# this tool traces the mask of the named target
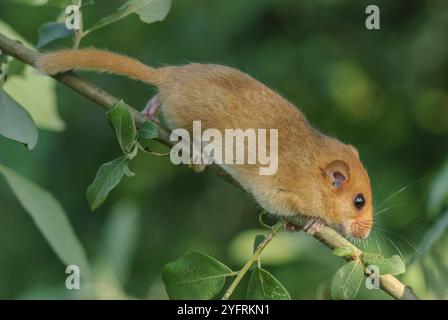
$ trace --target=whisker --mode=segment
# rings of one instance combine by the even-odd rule
[[[384,240],[388,240],[386,241],[384,241],[387,245],[387,242],[388,241],[395,249],[398,254],[400,257],[405,263],[406,265],[406,260],[402,252],[399,247],[395,244],[393,240],[385,234],[382,234],[383,241]]]
[[[423,180],[427,179],[429,177],[423,177],[411,183],[395,192],[385,200],[378,206],[380,208],[386,203],[402,192],[404,191],[413,185],[418,183],[422,181]]]
[[[384,214],[384,212],[386,212],[390,210],[401,206],[405,206],[407,204],[405,203],[398,203],[400,204],[393,205],[389,207],[387,207],[379,211],[374,213],[375,218],[376,217],[382,214]]]
[[[404,241],[419,254],[421,254],[421,250],[413,243],[396,232],[390,230],[378,228],[378,230],[380,230],[387,233],[391,234],[399,238]]]
[[[389,237],[387,238],[391,244],[395,247],[398,252],[399,255],[406,265],[407,263],[406,258],[404,256],[402,252],[392,239]]]
[[[382,252],[380,247],[379,242],[376,236],[377,235],[374,235],[378,250],[380,255],[382,256]]]

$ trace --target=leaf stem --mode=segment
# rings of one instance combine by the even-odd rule
[[[250,269],[255,262],[259,262],[260,255],[267,245],[283,227],[283,223],[284,222],[280,221],[273,226],[271,230],[266,236],[264,240],[258,245],[252,256],[246,263],[238,273],[236,277],[227,290],[221,300],[228,300],[233,293],[236,288],[239,284],[244,276]]]
[[[131,160],[137,156],[139,149],[139,143],[137,142],[134,146],[131,152],[126,155],[126,157],[130,160]]]
[[[141,145],[141,144],[137,142],[139,150],[141,150],[143,152],[151,155],[165,157],[170,155],[169,151],[168,153],[162,153],[154,152],[150,150],[148,150],[142,146]]]

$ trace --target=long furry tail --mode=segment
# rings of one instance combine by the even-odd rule
[[[81,70],[105,72],[126,76],[138,80],[142,81],[148,84],[157,86],[161,84],[163,80],[163,74],[162,69],[156,69],[148,66],[135,59],[107,51],[95,49],[67,49],[53,52],[42,55],[36,62],[36,67],[45,74],[53,75],[73,70]]]

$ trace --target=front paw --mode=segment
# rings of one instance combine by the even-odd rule
[[[306,233],[312,236],[318,232],[322,230],[322,228],[326,225],[324,220],[322,218],[318,217],[312,217],[314,218],[309,218],[309,219],[304,226],[303,229]]]

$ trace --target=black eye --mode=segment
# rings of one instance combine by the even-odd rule
[[[364,207],[365,203],[365,198],[363,194],[357,194],[355,198],[354,199],[354,204],[357,209],[362,209]]]

